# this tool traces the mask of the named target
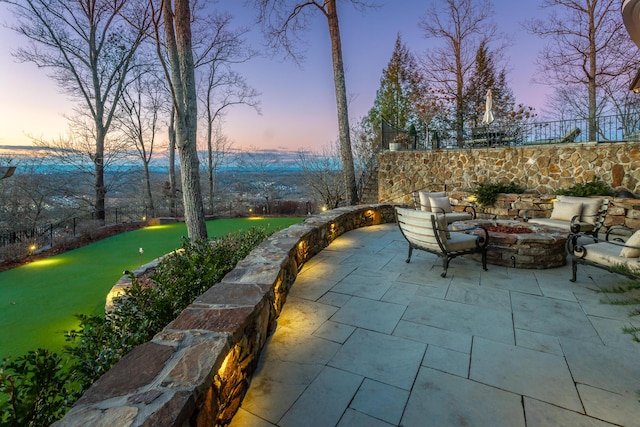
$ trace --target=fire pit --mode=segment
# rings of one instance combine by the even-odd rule
[[[483,227],[489,232],[489,242],[487,252],[487,262],[494,265],[530,269],[543,269],[559,267],[566,264],[566,251],[565,247],[569,232],[557,228],[509,220],[491,220],[478,219],[473,220],[453,222],[452,230],[478,233],[482,231],[468,230],[474,227]]]

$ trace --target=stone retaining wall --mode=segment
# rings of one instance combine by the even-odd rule
[[[383,204],[341,208],[313,217],[274,234],[253,251],[216,285],[202,295],[151,341],[134,349],[96,382],[55,426],[171,426],[200,425],[215,426],[228,424],[239,406],[248,386],[248,379],[255,368],[260,351],[268,336],[272,332],[289,290],[303,264],[342,234],[356,228],[395,221],[393,205]]]
[[[572,187],[576,183],[591,182],[596,176],[618,191],[625,189],[640,195],[640,143],[613,143],[609,144],[583,143],[546,146],[509,147],[478,149],[458,149],[423,151],[384,152],[380,154],[378,176],[379,200],[383,202],[413,203],[412,191],[440,191],[446,186],[455,209],[461,211],[463,205],[473,204],[471,191],[480,183],[514,182],[532,192],[524,194],[502,194],[493,207],[476,207],[480,218],[501,219],[522,219],[525,211],[529,211],[529,217],[550,217],[556,190]],[[625,225],[633,229],[640,229],[640,199],[610,198],[611,202],[604,222],[605,230],[612,225]]]
[[[418,190],[438,191],[446,184],[448,190],[471,190],[477,187],[478,183],[513,182],[532,192],[552,195],[559,189],[566,189],[577,183],[591,182],[596,175],[616,190],[624,189],[640,194],[640,143],[584,143],[543,146],[504,147],[480,149],[453,149],[445,150],[384,152],[380,154],[378,174],[379,199],[385,202],[411,202],[411,192]]]

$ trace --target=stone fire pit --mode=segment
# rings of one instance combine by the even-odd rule
[[[478,226],[488,229],[489,241],[487,252],[487,262],[494,265],[518,268],[533,269],[545,269],[559,267],[566,264],[566,242],[569,234],[562,229],[510,220],[495,220],[475,219],[477,220],[459,221],[452,224],[452,230],[472,232],[467,229]],[[480,260],[479,255],[473,255],[476,259]],[[480,235],[480,231],[473,232]]]

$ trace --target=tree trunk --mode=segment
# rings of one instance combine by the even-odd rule
[[[353,156],[351,148],[347,96],[341,45],[340,32],[335,0],[327,0],[326,2],[328,23],[331,42],[335,89],[337,105],[340,146],[340,152],[343,165],[343,172],[347,199],[347,203],[352,206],[358,202]]]
[[[155,216],[155,210],[152,192],[150,179],[149,166],[149,161],[145,157],[144,164],[145,186],[148,211],[150,216]]]
[[[589,53],[588,64],[589,68],[587,77],[588,81],[587,85],[588,91],[588,140],[594,143],[597,139],[597,117],[596,119],[597,109],[596,79],[597,69],[596,32],[595,23],[596,18],[593,11],[589,15]]]
[[[95,168],[95,179],[94,183],[95,197],[95,218],[104,225],[106,217],[105,208],[105,203],[106,189],[104,181],[104,143],[106,136],[106,134],[102,126],[96,121],[97,128],[96,137],[96,149],[93,157],[93,161]]]
[[[176,107],[176,142],[180,159],[182,188],[185,219],[189,238],[193,241],[198,240],[204,240],[208,238],[199,179],[199,164],[196,145],[197,121],[197,103],[190,21],[191,16],[189,0],[175,0],[175,16],[171,10],[170,1],[164,0],[165,28],[167,45],[172,71],[172,85]],[[175,19],[175,33],[173,24]]]
[[[177,184],[175,166],[176,133],[175,130],[175,107],[172,107],[170,122],[168,130],[169,146],[168,148],[169,152],[169,208],[172,216],[177,216],[176,209]]]

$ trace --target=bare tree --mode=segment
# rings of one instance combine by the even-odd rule
[[[95,169],[94,206],[97,219],[104,220],[106,187],[104,181],[105,140],[111,125],[127,74],[138,46],[144,40],[148,17],[144,9],[139,8],[139,3],[128,0],[19,0],[2,0],[13,6],[13,11],[16,21],[12,28],[33,42],[26,46],[18,48],[15,54],[21,60],[34,63],[39,67],[51,69],[53,78],[64,91],[78,100],[79,111],[90,120],[86,125],[92,132],[93,147],[91,151],[91,158]],[[135,26],[128,25],[127,21],[137,21]]]
[[[327,20],[332,49],[332,56],[335,91],[337,106],[338,124],[340,148],[347,201],[350,204],[356,204],[358,199],[354,165],[350,139],[347,95],[342,52],[342,45],[341,41],[336,0],[314,1],[286,0],[253,0],[259,9],[259,20],[263,25],[263,30],[271,46],[284,48],[287,54],[295,59],[300,58],[300,54],[295,50],[295,41],[298,40],[297,34],[308,26],[311,15],[315,12],[321,13]],[[368,6],[365,1],[349,0],[353,5],[361,9]]]
[[[281,166],[280,158],[274,152],[267,150],[261,150],[256,147],[250,147],[249,149],[238,153],[236,160],[238,167],[238,171],[241,175],[236,179],[236,183],[240,191],[246,190],[254,192],[254,196],[265,200],[265,214],[271,214],[273,202],[281,195],[281,189],[278,184],[274,179],[274,174]]]
[[[478,49],[482,44],[488,44],[495,40],[497,35],[496,25],[490,21],[493,14],[493,8],[491,2],[487,0],[439,0],[431,2],[426,13],[419,21],[419,26],[424,32],[425,38],[432,38],[441,40],[445,45],[426,52],[423,59],[426,76],[436,90],[441,92],[446,97],[453,98],[455,103],[454,112],[454,119],[456,134],[456,139],[459,146],[463,146],[463,136],[465,104],[465,84],[475,65],[475,56]]]
[[[550,10],[550,14],[544,19],[535,19],[525,23],[528,31],[550,41],[539,55],[538,64],[541,71],[538,81],[554,85],[560,90],[571,88],[580,93],[585,93],[578,88],[586,88],[587,96],[587,116],[589,123],[588,137],[590,141],[596,141],[598,102],[598,89],[626,71],[637,51],[633,46],[624,28],[618,0],[543,0],[542,7]]]
[[[163,0],[161,4],[162,10],[157,9],[154,0],[149,0],[153,10],[155,38],[157,43],[158,55],[170,87],[175,114],[175,140],[179,155],[183,199],[188,236],[192,240],[204,240],[208,238],[199,178],[199,161],[197,153],[197,98],[195,76],[195,67],[192,48],[191,15],[190,0]]]
[[[121,110],[118,116],[119,127],[124,136],[136,150],[143,166],[144,181],[144,197],[146,205],[151,215],[155,216],[155,209],[151,183],[149,166],[152,161],[159,124],[158,120],[162,105],[166,98],[163,86],[152,70],[141,67],[133,72],[134,76],[131,82],[127,85],[121,100]]]
[[[245,47],[244,35],[248,30],[243,28],[234,31],[230,28],[232,18],[230,14],[223,13],[196,22],[200,30],[198,35],[200,40],[196,50],[199,56],[196,60],[196,65],[201,76],[199,91],[199,97],[204,110],[206,149],[207,154],[206,161],[209,202],[209,209],[213,210],[216,171],[231,145],[223,134],[221,129],[225,112],[232,107],[238,105],[246,105],[260,112],[257,91],[248,85],[243,76],[231,69],[234,64],[246,62],[256,55],[254,51]]]
[[[55,159],[55,163],[65,169],[70,177],[67,181],[58,183],[56,191],[66,198],[75,200],[79,209],[86,211],[93,209],[94,213],[94,218],[102,222],[104,218],[95,217],[94,200],[91,194],[97,179],[94,159],[95,141],[95,135],[92,130],[85,128],[86,123],[81,119],[77,121],[70,119],[70,126],[66,137],[62,137],[52,140],[33,139],[34,145],[42,150],[42,155],[49,159]],[[100,172],[105,194],[122,184],[126,180],[125,167],[123,161],[127,156],[127,144],[110,132],[103,141],[104,152],[101,162]]]
[[[208,207],[211,214],[215,207],[215,199],[217,194],[218,182],[218,175],[221,168],[229,158],[233,144],[223,132],[222,126],[218,124],[207,134],[206,166],[208,189]]]
[[[344,181],[340,178],[339,149],[338,143],[330,146],[325,146],[320,153],[312,153],[302,150],[298,151],[298,159],[297,163],[302,171],[301,177],[303,181],[308,187],[312,189],[321,203],[331,209],[336,208],[344,194]]]

